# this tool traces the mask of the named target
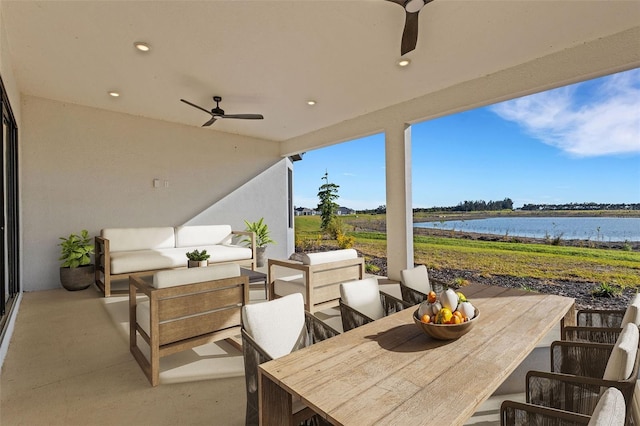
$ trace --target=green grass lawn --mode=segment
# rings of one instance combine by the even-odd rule
[[[414,262],[435,269],[447,268],[473,271],[484,276],[507,275],[542,279],[614,284],[624,287],[640,287],[640,253],[636,252],[610,249],[588,248],[512,242],[479,241],[457,238],[414,236]],[[355,237],[355,248],[366,256],[377,257],[386,257],[386,234],[382,232],[353,231],[353,217],[344,217],[343,221],[346,233]],[[298,216],[295,221],[296,231],[296,246],[310,249],[317,245],[337,246],[336,241],[324,239],[319,228],[320,216]],[[362,220],[384,220],[384,214],[357,218],[362,228]]]

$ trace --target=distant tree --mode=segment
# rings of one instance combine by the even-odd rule
[[[325,172],[325,174],[322,178],[325,182],[319,188],[318,196],[320,201],[317,207],[321,215],[321,229],[326,232],[333,218],[336,217],[336,212],[339,206],[335,201],[339,198],[338,191],[339,185],[329,182],[328,177],[328,172]]]
[[[386,214],[386,205],[381,205],[376,209],[376,213],[379,214]]]

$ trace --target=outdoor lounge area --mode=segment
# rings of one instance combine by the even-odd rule
[[[401,271],[414,266],[412,190],[418,186],[459,192],[449,175],[412,183],[412,125],[640,67],[640,9],[638,1],[336,1],[81,1],[0,0],[0,113],[3,119],[0,182],[0,425],[238,425],[245,424],[246,388],[240,335],[229,337],[223,323],[207,324],[205,334],[222,340],[193,348],[193,340],[165,348],[151,336],[164,313],[130,327],[129,315],[141,306],[128,300],[129,269],[110,271],[104,248],[91,258],[104,285],[74,292],[61,288],[60,240],[85,230],[93,241],[104,229],[179,229],[221,225],[240,232],[257,220],[268,223],[273,241],[264,254],[281,268],[296,250],[295,207],[296,169],[307,152],[373,135],[382,135],[385,149],[377,158],[355,155],[349,160],[366,164],[384,179],[384,191],[370,197],[385,206],[387,279],[379,289],[401,299]],[[343,399],[360,408],[362,400],[348,390],[383,399],[375,405],[401,414],[400,400],[406,397],[414,409],[425,404],[428,387],[421,373],[382,377],[382,388],[363,389],[367,381],[340,390],[323,381],[333,398],[328,399],[296,370],[280,381],[277,359],[259,371],[275,397],[262,414],[267,420],[290,414],[290,397],[300,397],[336,424],[350,416],[338,407]],[[560,324],[544,324],[535,316],[535,338],[518,347],[511,363],[486,369],[477,396],[466,394],[454,423],[497,425],[502,400],[524,401],[524,373],[548,366],[550,343],[560,335]],[[239,258],[248,269],[236,283],[233,313],[235,334],[242,305],[265,302],[270,292],[280,300],[307,284],[303,298],[311,312],[341,331],[338,284],[311,261],[280,280],[263,284],[247,271],[259,263],[256,247],[243,247]],[[303,353],[334,353],[357,371],[344,348],[374,346],[375,359],[391,367],[432,361],[408,309],[396,311],[339,336],[320,343],[316,350],[285,355],[296,361]],[[477,327],[473,347],[487,357],[507,346],[493,330]],[[187,263],[182,252],[174,260],[158,253],[156,243],[146,246],[154,257],[150,272]],[[130,340],[133,326],[153,348],[152,367],[140,359],[146,350]],[[364,262],[348,259],[335,262],[351,269],[350,281],[363,278]],[[552,319],[559,321],[570,307],[565,299],[557,305]],[[324,364],[327,379],[344,373],[341,366]],[[390,347],[374,338],[393,330]],[[524,334],[527,317],[509,322]],[[162,240],[158,246],[166,250],[183,248]],[[525,160],[518,167],[534,170],[540,165]],[[175,294],[138,285],[149,294]],[[322,272],[312,279],[297,276],[304,272]],[[190,315],[191,301],[176,304]],[[424,164],[443,161],[431,153]]]

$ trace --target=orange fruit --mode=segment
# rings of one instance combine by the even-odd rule
[[[425,323],[430,323],[431,318],[430,317],[428,314],[424,314],[421,319],[422,322]]]
[[[435,292],[434,291],[430,291],[427,296],[427,301],[430,303],[435,303],[437,296]]]
[[[450,320],[450,324],[460,324],[464,321],[463,320],[460,316],[452,315],[451,319]]]
[[[460,311],[456,311],[451,314],[455,317],[457,317],[461,319],[462,320],[464,320],[464,315]]]

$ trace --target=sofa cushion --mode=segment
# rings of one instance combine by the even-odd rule
[[[111,253],[111,274],[121,274],[153,270],[174,268],[176,267],[187,266],[187,260],[184,250],[172,248],[161,250],[143,250],[115,252]]]
[[[175,247],[194,247],[208,245],[223,244],[227,244],[231,242],[232,229],[230,225],[205,225],[203,226],[179,226],[175,228],[176,241],[175,242]]]
[[[245,260],[252,258],[252,252],[251,248],[241,246],[220,244],[218,245],[212,245],[202,246],[206,249],[208,254],[210,254],[209,263],[223,262]]]
[[[357,258],[358,256],[356,250],[352,249],[343,249],[341,250],[328,251],[322,252],[310,253],[306,253],[302,255],[302,260],[303,264],[307,265],[311,265],[331,262]]]
[[[401,270],[401,281],[405,286],[417,291],[427,294],[431,291],[431,287],[429,282],[428,273],[427,269],[425,265],[419,265],[415,267],[403,270]]]
[[[150,335],[150,304],[149,299],[145,297],[144,299],[140,298],[137,302],[136,307],[136,322],[144,331],[148,335]]]
[[[603,379],[616,381],[627,380],[632,374],[638,348],[639,338],[639,332],[638,328],[635,324],[629,323],[624,327],[615,344],[607,363]]]
[[[240,276],[240,265],[231,263],[230,264],[214,265],[203,267],[169,270],[156,272],[153,276],[152,286],[156,288],[164,288],[195,283],[215,280],[233,277]]]
[[[158,249],[171,248],[175,247],[175,239],[173,227],[151,227],[147,228],[110,228],[101,230],[101,236],[109,240],[110,248],[110,252]]]

